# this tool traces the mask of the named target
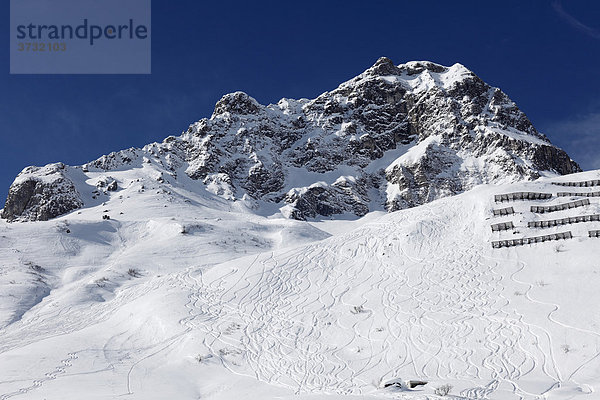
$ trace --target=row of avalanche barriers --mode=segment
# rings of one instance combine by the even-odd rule
[[[532,221],[528,222],[528,228],[544,228],[577,223],[586,222],[596,222],[600,221],[600,214],[595,214],[593,215],[586,215],[582,216],[570,217],[559,219],[543,221]]]
[[[588,180],[590,181],[572,182],[552,182],[552,184],[560,186],[579,187],[587,187],[600,186],[600,180]]]
[[[557,195],[559,197],[600,197],[600,192],[591,192],[587,193],[577,192],[558,192]]]
[[[505,230],[509,230],[514,228],[515,227],[512,221],[510,221],[508,222],[500,223],[491,225],[492,232]]]
[[[590,204],[590,199],[584,199],[571,202],[556,205],[544,206],[531,206],[531,212],[536,213],[547,213],[559,211],[585,206]]]
[[[493,241],[491,246],[494,248],[498,248],[519,246],[529,244],[538,243],[542,243],[548,241],[563,240],[572,238],[572,233],[569,231],[565,232],[552,234],[534,237]]]
[[[495,202],[501,202],[519,200],[544,200],[552,198],[552,194],[548,193],[530,192],[516,192],[512,193],[495,195]]]
[[[492,209],[494,216],[503,216],[508,215],[516,213],[515,212],[513,207],[508,207],[507,208],[497,209]]]

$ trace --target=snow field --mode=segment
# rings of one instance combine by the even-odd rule
[[[467,193],[391,214],[376,213],[359,220],[300,222],[256,215],[244,207],[230,206],[204,192],[149,190],[131,202],[126,196],[140,190],[135,185],[109,196],[104,203],[45,223],[0,224],[1,299],[0,358],[0,399],[81,398],[197,399],[270,398],[366,398],[438,399],[433,389],[448,382],[454,386],[451,394],[460,399],[551,399],[592,398],[600,384],[600,315],[596,310],[600,272],[598,238],[588,238],[587,229],[599,229],[596,221],[570,225],[574,239],[492,250],[491,240],[554,233],[554,228],[527,228],[527,222],[539,218],[528,210],[532,204],[557,204],[568,199],[510,202],[517,214],[493,218],[494,194],[516,191],[556,192],[548,179],[530,183],[479,187]],[[412,390],[382,389],[383,383],[395,378],[427,380],[429,385]],[[542,215],[541,219],[599,213],[599,200],[592,198],[589,206]],[[491,232],[491,223],[510,221],[517,227],[511,231]],[[596,179],[597,173],[585,173],[568,179]],[[127,179],[126,171],[112,174],[121,181]],[[112,217],[109,221],[99,219],[107,208]]]

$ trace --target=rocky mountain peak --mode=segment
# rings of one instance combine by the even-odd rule
[[[243,92],[239,91],[225,95],[216,103],[212,118],[227,113],[243,115],[251,114],[255,114],[261,110],[261,106],[255,99]]]
[[[276,203],[281,213],[291,218],[302,219],[346,213],[363,215],[371,210],[384,209],[391,211],[414,206],[468,190],[479,184],[537,179],[540,175],[577,173],[581,169],[569,156],[536,130],[524,113],[500,89],[491,87],[460,63],[447,67],[423,60],[397,65],[383,56],[363,73],[312,100],[281,99],[277,104],[263,106],[244,92],[226,94],[217,103],[211,119],[205,118],[193,124],[180,137],[170,136],[162,142],[109,154],[87,164],[78,170],[90,179],[110,171],[112,179],[118,180],[119,172],[141,167],[150,169],[160,184],[172,187],[180,185],[183,177],[191,178],[197,187],[232,202],[250,198],[258,206]],[[59,183],[34,189],[24,184],[24,176],[35,181],[41,172],[37,170],[21,173],[11,188],[2,218],[32,220],[40,219],[39,208],[64,198],[65,190],[73,195],[64,207],[50,207],[52,212],[42,214],[49,218],[79,207],[91,203],[78,194],[78,186],[67,178],[75,167],[66,167]]]
[[[368,69],[364,73],[375,76],[398,75],[400,71],[389,58],[385,57],[380,57],[373,66]]]
[[[365,75],[376,76],[390,76],[394,75],[399,76],[403,75],[410,76],[420,74],[426,71],[434,73],[442,73],[446,72],[451,68],[454,70],[464,70],[464,72],[472,74],[473,73],[460,64],[455,64],[450,68],[428,61],[416,61],[410,62],[396,66],[388,57],[380,57],[373,66],[365,71]]]

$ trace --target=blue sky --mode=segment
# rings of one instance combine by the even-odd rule
[[[0,57],[0,130],[0,197],[4,200],[10,183],[24,166],[62,161],[68,164],[81,164],[108,152],[161,140],[170,134],[179,135],[190,123],[211,115],[215,103],[224,93],[243,90],[265,104],[278,101],[282,97],[313,97],[362,72],[383,55],[398,63],[414,60],[428,60],[446,65],[461,62],[490,84],[502,88],[553,142],[564,149],[586,169],[600,168],[600,2],[577,0],[564,1],[552,0],[420,2],[410,1],[287,1],[221,2],[152,0],[152,75],[9,75],[8,37]],[[2,19],[8,23],[9,13],[8,2],[4,2]]]

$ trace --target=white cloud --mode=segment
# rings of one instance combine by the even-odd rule
[[[573,16],[568,13],[564,10],[560,1],[556,0],[552,2],[552,6],[554,10],[559,16],[573,27],[578,30],[587,35],[593,38],[600,40],[600,32],[593,28],[586,25]]]

